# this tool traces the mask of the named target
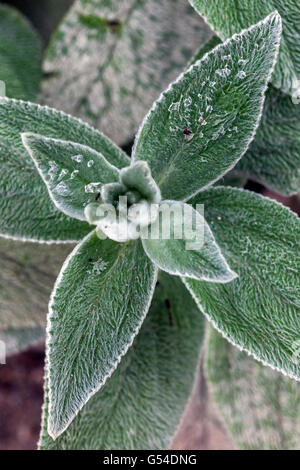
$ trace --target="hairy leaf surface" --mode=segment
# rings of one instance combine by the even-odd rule
[[[74,143],[56,139],[47,138],[36,134],[28,133],[22,135],[23,144],[28,151],[49,191],[49,195],[57,208],[67,215],[74,218],[85,221],[84,209],[90,203],[95,201],[95,197],[99,194],[102,184],[119,181],[119,172],[117,168],[109,164],[103,156],[89,147]]]
[[[84,119],[104,132],[119,144],[127,143],[134,135],[142,118],[161,91],[165,87],[181,72],[197,47],[209,37],[211,32],[201,19],[188,4],[186,0],[165,0],[161,2],[154,0],[96,0],[89,1],[77,0],[54,35],[46,56],[45,69],[47,76],[44,82],[43,92],[45,102]]]
[[[161,269],[171,274],[176,275],[185,276],[199,280],[217,282],[230,282],[237,276],[229,267],[218,246],[210,229],[203,216],[189,205],[180,202],[172,201],[163,201],[159,209],[165,208],[159,215],[155,222],[151,224],[143,230],[143,239],[142,241],[145,251],[152,261]]]
[[[264,110],[261,122],[254,141],[250,146],[247,153],[237,165],[236,169],[241,172],[284,195],[289,195],[298,192],[300,188],[300,105],[293,102],[291,98],[270,85],[266,98]]]
[[[244,157],[240,160],[235,168],[237,172],[237,179],[239,172],[241,178],[250,178],[258,181],[284,195],[289,195],[299,191],[300,185],[300,111],[299,100],[293,99],[270,85],[267,92],[262,117],[254,139]],[[194,57],[192,63],[194,63],[202,57],[207,52],[211,50],[222,42],[217,36],[213,36],[198,52]],[[220,179],[219,183],[224,184]]]
[[[211,327],[209,337],[207,357],[207,375],[214,399],[235,441],[240,448],[254,450],[298,450],[300,443],[300,384],[263,365],[231,345]],[[298,359],[300,359],[300,348],[298,344]]]
[[[5,83],[6,92],[6,96],[26,100],[34,100],[38,92],[41,78],[42,78],[42,49],[40,39],[38,35],[23,15],[13,8],[4,5],[0,5],[0,80]]]
[[[87,403],[66,431],[53,442],[47,431],[48,408],[47,393],[45,398],[43,423],[40,444],[40,449],[135,449],[163,449],[169,447],[191,393],[196,371],[198,358],[203,339],[204,329],[204,320],[199,314],[197,306],[179,279],[159,272],[159,283],[156,289],[150,310],[140,331],[133,344],[107,383]]]
[[[135,160],[146,160],[151,167],[152,175],[159,185],[165,199],[185,199],[215,182],[233,167],[245,152],[253,138],[260,119],[266,87],[276,60],[281,31],[281,21],[279,15],[274,13],[261,22],[213,49],[193,65],[164,92],[145,118],[136,140],[134,155]]]
[[[108,239],[100,241],[95,232],[86,237],[75,249],[66,261],[56,283],[49,306],[48,333],[48,348],[50,399],[48,429],[51,436],[56,437],[65,430],[85,403],[106,381],[117,366],[121,358],[127,351],[145,318],[150,304],[156,280],[156,269],[144,252],[140,242],[118,244]]]
[[[239,277],[227,285],[205,283],[189,279],[184,280],[203,312],[213,324],[230,342],[243,349],[264,363],[296,379],[300,379],[300,363],[293,363],[294,345],[300,334],[300,219],[288,209],[273,201],[256,194],[239,189],[219,187],[211,189],[197,196],[193,202],[203,203],[205,207],[205,216],[223,253],[231,268],[238,273]]]
[[[274,85],[279,88],[288,93],[293,94],[300,85],[298,80],[300,72],[300,52],[299,48],[300,36],[300,13],[298,0],[220,0],[216,1],[206,0],[190,0],[190,2],[195,8],[204,18],[212,28],[222,39],[226,39],[264,18],[268,14],[277,9],[282,18],[283,24],[283,33],[278,62],[275,69],[272,80]]]
[[[30,239],[49,242],[54,241],[70,241],[79,240],[90,231],[90,226],[86,223],[72,219],[59,212],[50,199],[47,189],[36,169],[34,164],[22,143],[21,132],[33,132],[48,137],[70,141],[89,146],[93,150],[100,153],[113,165],[120,167],[127,166],[129,160],[127,156],[106,137],[86,124],[61,112],[45,107],[6,98],[0,98],[0,166],[1,170],[0,193],[0,234],[19,239]]]

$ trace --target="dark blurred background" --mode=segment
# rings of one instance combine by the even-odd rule
[[[44,46],[48,44],[51,35],[54,30],[69,7],[75,0],[8,0],[6,1],[0,1],[1,3],[13,6],[23,13],[31,22],[38,31],[43,40]]]

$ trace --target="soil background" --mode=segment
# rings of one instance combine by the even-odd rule
[[[8,358],[6,365],[0,365],[0,450],[32,450],[36,449],[39,435],[43,394],[43,378],[44,344],[40,343],[25,352]],[[209,397],[205,381],[200,369],[198,378],[192,398],[172,445],[172,449],[183,450],[204,450],[233,449],[234,445],[217,415]]]

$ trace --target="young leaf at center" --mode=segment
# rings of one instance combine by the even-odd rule
[[[94,231],[80,243],[66,261],[58,278],[49,306],[48,330],[49,394],[49,409],[48,432],[54,439],[63,432],[86,402],[105,382],[117,366],[121,358],[125,354],[142,324],[148,310],[156,281],[157,269],[145,254],[139,241],[130,243],[118,244],[108,239],[101,242]]]

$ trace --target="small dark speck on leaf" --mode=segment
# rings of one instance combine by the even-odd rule
[[[111,20],[107,20],[107,26],[110,28],[111,32],[116,33],[120,31],[121,27],[121,22],[117,19],[113,19]]]
[[[102,194],[98,193],[95,198],[95,201],[98,201],[101,195]]]
[[[186,128],[183,130],[183,134],[186,135],[191,135],[192,134],[192,130],[190,128]]]
[[[89,262],[93,262],[93,259],[91,258],[88,259]]]
[[[121,23],[120,22],[118,19],[112,19],[114,20],[109,20],[108,19],[107,24],[112,27],[113,26],[120,26]]]

